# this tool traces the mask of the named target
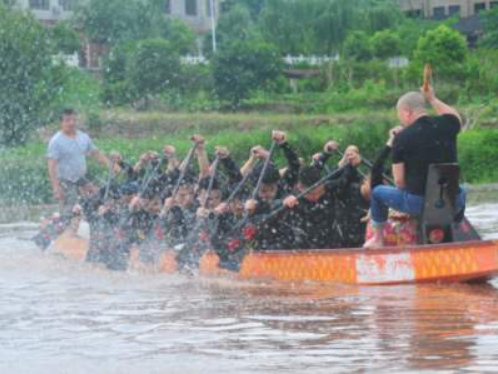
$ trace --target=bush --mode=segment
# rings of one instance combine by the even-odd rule
[[[82,45],[82,41],[78,33],[65,22],[60,22],[52,28],[50,30],[51,37],[57,51],[63,54],[68,54],[68,55],[76,53],[81,49]]]
[[[371,43],[374,56],[380,59],[387,59],[392,57],[399,56],[401,52],[401,41],[398,34],[390,30],[384,30],[378,32],[374,34],[371,40]]]
[[[0,146],[12,146],[25,143],[33,130],[48,122],[53,115],[54,105],[58,97],[64,88],[65,81],[64,66],[55,66],[51,58],[54,52],[47,29],[43,28],[32,16],[6,9],[0,5],[0,102],[2,106],[0,113]]]
[[[349,34],[345,40],[343,47],[343,54],[345,58],[358,61],[366,61],[372,58],[372,48],[369,37],[365,32],[361,31],[356,31]]]
[[[135,51],[130,57],[127,72],[133,91],[138,99],[145,99],[146,108],[150,97],[165,91],[177,85],[179,74],[181,67],[180,57],[178,53],[167,41],[160,39],[152,39],[148,40],[143,40],[138,43]]]
[[[282,66],[280,55],[277,49],[272,45],[255,40],[248,40],[246,41],[235,41],[222,49],[217,53],[212,62],[213,68],[213,75],[217,94],[221,99],[228,100],[234,107],[238,105],[242,99],[247,98],[252,90],[256,90],[263,87],[272,81],[276,80],[281,72]]]
[[[413,77],[419,77],[424,65],[429,62],[433,67],[435,79],[441,81],[460,82],[465,79],[465,65],[468,55],[467,43],[464,37],[457,31],[451,29],[444,24],[435,29],[428,31],[424,36],[419,39],[413,60],[410,65],[410,71]]]

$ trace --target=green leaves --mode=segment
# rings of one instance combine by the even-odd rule
[[[369,37],[365,32],[361,31],[357,31],[349,34],[344,43],[343,50],[343,55],[348,59],[360,61],[366,61],[372,58],[372,48]]]
[[[195,49],[195,34],[183,22],[166,18],[164,14],[164,0],[105,0],[90,0],[82,3],[75,13],[75,23],[81,25],[86,35],[94,42],[114,46],[124,41],[160,38],[165,38],[169,40],[173,47],[183,54],[191,52]]]
[[[481,46],[489,48],[498,48],[498,8],[494,8],[489,11],[484,13],[480,16],[482,20],[484,29],[484,37],[481,42]]]
[[[413,68],[420,71],[425,63],[430,63],[433,67],[436,78],[448,80],[452,81],[460,79],[465,72],[465,65],[468,55],[467,43],[464,37],[458,32],[444,25],[442,25],[435,29],[428,31],[424,36],[420,38],[414,56]]]
[[[151,39],[140,41],[137,45],[135,52],[131,57],[129,61],[129,65],[130,81],[136,94],[141,98],[147,98],[147,96],[157,94],[166,90],[170,87],[175,86],[181,70],[180,61],[180,57],[177,51],[175,51],[167,41],[162,39]]]
[[[395,32],[391,30],[381,30],[383,31],[376,32],[371,39],[371,43],[372,49],[374,56],[380,59],[387,59],[393,57],[399,56],[401,52],[401,41],[399,35]]]
[[[60,68],[53,63],[52,57],[55,52],[48,31],[29,15],[0,8],[0,72],[0,135],[0,146],[11,146],[25,143],[29,138],[32,130],[37,128],[49,121],[54,109],[54,104],[64,88],[65,78]]]
[[[241,100],[248,97],[250,92],[262,87],[269,82],[276,79],[281,72],[282,64],[279,51],[273,45],[256,40],[247,40],[245,41],[235,41],[221,49],[214,57],[212,62],[213,68],[213,74],[217,93],[219,97],[230,101],[233,106],[237,106]]]

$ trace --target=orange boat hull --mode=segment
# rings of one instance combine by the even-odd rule
[[[224,276],[228,274],[243,279],[271,279],[291,281],[309,280],[323,282],[329,282],[364,285],[381,285],[438,282],[462,282],[486,280],[498,276],[498,241],[477,241],[473,242],[407,247],[391,247],[380,249],[310,250],[294,251],[252,251],[243,258],[239,273],[229,272],[218,267],[219,261],[218,256],[212,251],[205,254],[200,262],[200,274],[207,276]],[[53,244],[53,251],[73,260],[85,260],[88,249],[88,241],[76,236],[64,234]],[[174,251],[164,251],[155,267],[158,272],[173,273],[177,271]],[[136,251],[132,251],[130,262],[134,268],[139,260]]]
[[[331,250],[275,251],[253,251],[244,258],[238,276],[242,279],[273,279],[290,281],[307,280],[364,285],[381,285],[438,282],[461,282],[486,280],[498,275],[498,242],[487,241],[458,243],[400,248]],[[206,254],[201,262],[201,275],[219,275],[217,255],[211,252]]]

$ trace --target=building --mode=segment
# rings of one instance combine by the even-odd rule
[[[409,16],[417,18],[429,18],[438,20],[442,20],[449,17],[459,17],[459,21],[454,26],[454,28],[464,34],[467,39],[468,45],[472,47],[477,45],[478,40],[483,36],[483,29],[481,19],[479,15],[482,11],[486,11],[498,6],[498,0],[398,0],[402,11]]]
[[[488,10],[494,7],[498,6],[498,0],[398,0],[401,10],[410,16],[415,17],[425,18],[442,19],[454,16],[458,16],[461,18],[467,18],[475,15],[482,11]]]
[[[214,7],[214,15],[216,19],[220,13],[222,0],[165,0],[165,12],[168,17],[179,19],[191,26],[198,34],[203,34],[211,30],[212,23],[212,4]]]
[[[211,28],[211,4],[214,4],[214,14],[216,19],[220,12],[221,4],[224,0],[164,0],[164,12],[166,16],[183,20],[195,30],[199,35],[208,32]],[[30,10],[39,21],[49,24],[53,24],[59,21],[66,20],[71,17],[76,4],[85,0],[5,0],[3,1],[15,8],[23,10]]]
[[[30,10],[37,19],[42,22],[48,24],[54,24],[60,21],[69,19],[72,15],[74,0],[8,0],[5,2],[9,3],[13,7],[22,10]]]

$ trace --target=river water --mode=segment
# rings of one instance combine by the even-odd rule
[[[0,225],[0,373],[250,373],[453,372],[498,372],[498,282],[485,285],[442,285],[379,287],[356,287],[336,285],[237,282],[140,273],[114,273],[41,253],[27,240],[36,228],[31,223]],[[485,238],[498,238],[498,203],[475,201],[468,214]]]

